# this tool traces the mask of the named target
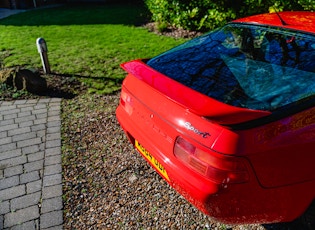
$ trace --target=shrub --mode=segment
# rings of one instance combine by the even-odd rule
[[[189,30],[202,31],[207,31],[223,25],[227,22],[234,19],[255,14],[287,10],[315,10],[315,0],[301,0],[297,1],[285,0],[280,1],[268,0],[264,1],[260,0],[195,0],[144,0],[149,10],[152,14],[152,20],[158,24],[159,30],[163,30],[170,26]]]
[[[299,0],[298,2],[303,8],[303,9],[311,11],[314,11],[315,9],[315,1],[313,0]]]
[[[187,0],[145,0],[146,5],[152,14],[152,19],[159,24],[163,24],[162,28],[165,28],[165,25],[191,30],[197,30],[202,31],[212,29],[219,26],[236,17],[235,12],[231,9],[227,8],[225,1],[194,0],[191,1]]]
[[[279,1],[269,0],[265,1],[259,0],[244,0],[246,1],[242,1],[241,6],[240,13],[239,17],[242,17],[250,15],[263,13],[270,12],[278,12],[286,10],[301,10],[303,9],[300,4],[299,4],[295,1],[285,0]]]

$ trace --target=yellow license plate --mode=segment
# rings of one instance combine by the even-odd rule
[[[165,169],[162,164],[157,161],[144,147],[136,140],[135,141],[135,146],[140,153],[152,164],[155,169],[159,172],[169,181],[170,181],[167,173]]]

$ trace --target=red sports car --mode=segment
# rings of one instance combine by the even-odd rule
[[[223,223],[243,224],[248,223],[268,223],[297,221],[304,225],[303,229],[315,229],[315,13],[307,12],[282,12],[253,16],[236,20],[223,27],[187,42],[151,59],[139,59],[122,64],[122,68],[128,72],[122,86],[120,103],[116,113],[119,122],[132,144],[168,183],[201,211]]]

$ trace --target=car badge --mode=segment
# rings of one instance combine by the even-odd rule
[[[191,123],[187,122],[186,123],[185,121],[184,126],[186,129],[191,131],[198,135],[203,136],[201,137],[206,138],[210,136],[211,136],[210,133],[207,132],[203,132],[194,127]]]

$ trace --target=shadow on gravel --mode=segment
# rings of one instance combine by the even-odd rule
[[[83,76],[77,75],[63,74],[53,73],[49,73],[51,74],[41,75],[46,79],[47,85],[47,90],[43,93],[37,96],[48,97],[53,97],[67,99],[71,99],[80,94],[84,93],[87,89],[87,87],[81,82],[80,82],[79,78],[83,78]]]
[[[294,221],[296,222],[286,223],[270,224],[263,224],[262,226],[267,230],[307,230],[302,228],[301,227],[298,223],[298,222]]]

